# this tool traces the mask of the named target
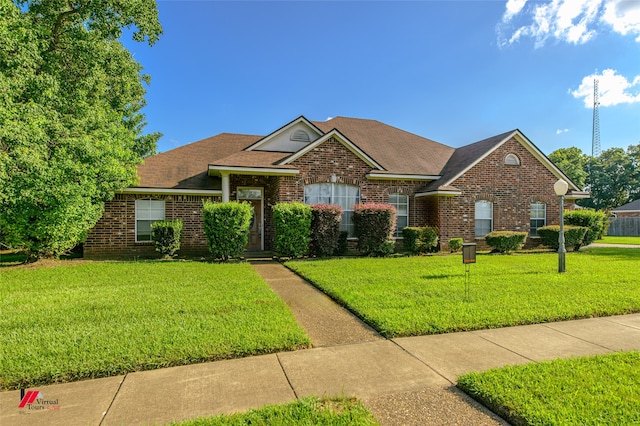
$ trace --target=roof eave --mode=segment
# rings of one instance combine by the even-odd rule
[[[211,176],[220,176],[224,174],[246,175],[269,176],[295,176],[301,172],[297,169],[274,168],[264,167],[255,167],[233,166],[223,166],[209,165],[208,174]]]
[[[424,181],[431,181],[439,179],[442,176],[436,175],[429,175],[407,174],[381,173],[377,173],[374,171],[366,175],[367,179],[372,180],[401,180]]]
[[[440,196],[449,197],[462,195],[462,191],[456,190],[437,190],[433,191],[429,191],[420,193],[417,193],[413,196],[416,198],[431,196]]]
[[[222,194],[222,190],[208,189],[195,189],[173,188],[164,188],[142,187],[129,187],[119,191],[115,191],[118,193],[131,194],[163,194],[186,195],[218,196]]]

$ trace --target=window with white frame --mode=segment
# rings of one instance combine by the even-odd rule
[[[340,227],[340,231],[346,231],[349,237],[355,237],[355,227],[353,221],[353,213],[354,205],[358,204],[360,200],[360,188],[356,186],[336,183],[319,183],[304,186],[304,204],[335,204],[340,206],[343,210]]]
[[[165,219],[165,203],[163,200],[147,199],[140,199],[135,202],[136,234],[136,242],[151,241],[151,224],[156,221]]]
[[[480,200],[475,203],[475,238],[483,238],[492,231],[493,221],[493,203],[489,201],[485,200]]]
[[[402,236],[402,230],[408,226],[409,206],[409,199],[408,195],[402,194],[389,194],[389,204],[393,205],[396,209],[396,227],[394,233],[394,237],[398,238]]]
[[[530,237],[538,237],[538,228],[546,226],[546,204],[541,202],[535,202],[530,204]]]

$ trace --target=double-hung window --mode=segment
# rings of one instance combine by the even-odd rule
[[[409,203],[409,199],[408,195],[402,194],[390,194],[389,199],[389,204],[393,205],[396,209],[396,227],[394,231],[394,238],[402,237],[402,230],[408,226]]]
[[[483,238],[492,231],[493,223],[493,203],[489,201],[484,200],[480,200],[475,203],[475,238]]]
[[[353,215],[354,205],[358,204],[360,200],[360,191],[359,187],[350,185],[335,183],[318,183],[304,186],[304,200],[305,204],[332,204],[339,205],[343,210],[340,227],[340,231],[346,231],[349,237],[355,237],[355,227],[353,221]]]
[[[140,199],[135,202],[136,234],[136,242],[151,241],[151,224],[156,221],[165,219],[165,203],[163,200],[145,199]]]
[[[530,204],[530,237],[538,237],[538,228],[546,226],[546,204],[541,202],[535,202]]]

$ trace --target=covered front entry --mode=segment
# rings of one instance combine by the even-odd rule
[[[253,208],[253,216],[251,222],[248,242],[246,247],[246,251],[260,251],[264,250],[264,230],[263,197],[263,188],[256,188],[238,187],[237,192],[237,201],[245,201],[251,204]]]

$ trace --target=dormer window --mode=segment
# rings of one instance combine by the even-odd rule
[[[308,134],[308,133],[303,130],[295,130],[295,131],[291,133],[290,138],[291,141],[297,142],[301,142],[306,143],[310,142],[310,138]]]
[[[520,165],[520,160],[518,156],[516,154],[510,153],[505,158],[505,162],[504,160],[505,165],[513,165],[515,166]]]

